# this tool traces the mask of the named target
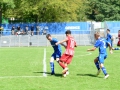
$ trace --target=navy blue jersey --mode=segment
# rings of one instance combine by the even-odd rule
[[[100,39],[96,40],[96,42],[94,46],[94,47],[99,48],[99,54],[107,54],[106,47],[108,43],[108,41],[103,38],[98,38]]]
[[[61,45],[59,44],[60,45],[56,45],[54,44],[58,42],[59,41],[55,38],[52,38],[52,40],[50,42],[54,50],[54,52],[62,52]]]

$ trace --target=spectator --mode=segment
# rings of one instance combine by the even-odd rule
[[[1,26],[0,27],[0,36],[2,35],[2,31],[5,29]]]
[[[37,35],[39,35],[40,31],[40,26],[37,25],[36,28]]]
[[[14,35],[15,33],[15,28],[16,27],[12,26],[11,31],[11,35]]]
[[[45,34],[46,36],[47,32],[44,28],[43,33],[44,36]]]
[[[34,26],[31,26],[31,36],[33,36],[34,32]]]
[[[26,26],[25,29],[25,34],[29,35],[28,34],[28,26]]]
[[[17,28],[17,30],[16,34],[19,35],[22,33],[20,31],[21,29],[19,25]]]

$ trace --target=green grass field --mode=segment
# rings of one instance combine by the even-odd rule
[[[60,67],[56,61],[55,62],[55,70],[56,74],[55,76],[51,76],[50,74],[50,70],[49,61],[50,57],[53,52],[53,51],[52,47],[26,47],[4,48],[0,48],[0,90],[120,90],[120,80],[119,76],[120,72],[120,51],[113,51],[115,52],[111,55],[108,51],[108,57],[105,61],[105,66],[110,76],[108,79],[104,79],[104,76],[102,72],[100,74],[97,78],[95,75],[97,71],[97,70],[93,62],[94,59],[97,55],[98,57],[98,50],[97,50],[94,52],[86,52],[87,49],[92,48],[92,46],[80,46],[75,49],[75,54],[72,62],[69,66],[70,75],[65,78],[61,77],[62,68]],[[47,77],[44,77],[43,74],[43,70],[45,63],[43,66],[44,54],[44,48],[46,48],[46,59],[47,73]]]

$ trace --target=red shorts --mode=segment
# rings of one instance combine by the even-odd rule
[[[71,63],[73,56],[71,55],[63,54],[60,59],[62,62],[69,64]]]

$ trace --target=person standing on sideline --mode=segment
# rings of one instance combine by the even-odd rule
[[[12,26],[11,31],[11,35],[14,35],[15,33],[15,28],[16,27]]]
[[[72,60],[74,53],[74,47],[77,47],[76,42],[73,37],[72,38],[71,32],[72,31],[68,30],[64,33],[66,34],[66,38],[63,40],[56,43],[56,45],[62,44],[62,43],[66,42],[66,49],[64,53],[61,57],[59,63],[60,65],[63,69],[62,73],[64,77],[66,77],[68,70],[68,64],[70,64]]]
[[[31,36],[35,35],[34,34],[34,26],[32,24],[31,29]]]
[[[96,58],[95,58],[94,62],[98,70],[97,74],[98,76],[101,70],[101,68],[105,76],[104,78],[106,79],[110,76],[109,75],[107,72],[105,67],[104,66],[104,61],[107,57],[107,55],[106,46],[109,45],[110,51],[111,54],[112,52],[112,47],[110,43],[106,40],[105,39],[100,37],[100,32],[96,32],[94,35],[96,40],[96,43],[95,43],[93,48],[86,50],[89,51],[95,51],[97,47],[98,49],[99,47],[99,56]]]

